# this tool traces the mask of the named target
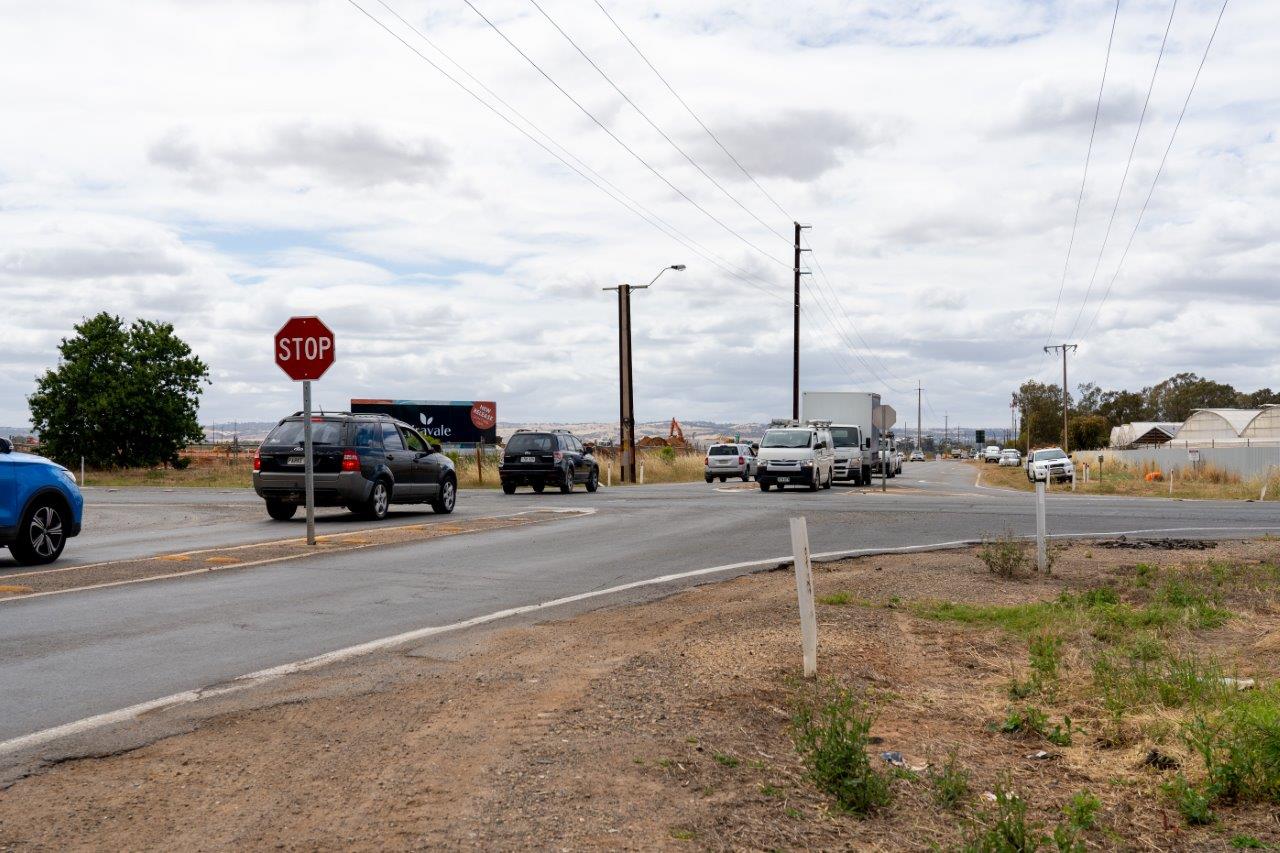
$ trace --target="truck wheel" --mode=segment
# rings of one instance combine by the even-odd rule
[[[17,537],[9,546],[13,558],[21,565],[40,565],[53,562],[61,555],[66,542],[64,523],[70,519],[64,506],[55,499],[41,497],[24,513],[20,523]]]
[[[821,475],[820,470],[815,467],[813,476],[808,485],[808,490],[812,492],[818,490],[821,484]]]
[[[298,504],[273,499],[269,499],[265,501],[268,514],[272,519],[279,521],[286,521],[291,519],[295,514],[298,508]]]
[[[828,490],[832,489],[834,481],[834,468],[829,474],[825,484],[824,488]]]

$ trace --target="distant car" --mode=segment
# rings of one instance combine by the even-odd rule
[[[517,430],[508,441],[501,457],[500,478],[504,493],[510,495],[521,485],[528,485],[537,493],[542,493],[548,485],[557,486],[562,493],[572,492],[576,484],[582,483],[588,492],[596,492],[599,484],[599,467],[590,448],[568,430],[533,431]]]
[[[951,458],[955,459],[959,459],[963,458],[964,454],[962,450],[954,447],[951,451]]]
[[[1015,449],[1005,449],[1000,452],[998,464],[1001,467],[1021,467],[1021,455],[1019,451]]]
[[[728,477],[736,477],[746,482],[755,476],[757,468],[757,459],[751,446],[747,444],[714,444],[708,448],[704,462],[706,483],[710,483],[717,478],[724,483]]]
[[[1000,458],[1001,448],[996,445],[989,445],[984,449],[982,456],[984,463],[998,463]]]
[[[1034,482],[1039,479],[1061,482],[1074,480],[1074,466],[1069,456],[1060,448],[1054,447],[1034,450],[1028,456],[1025,468],[1028,479]]]
[[[439,444],[429,441],[408,424],[380,414],[325,413],[312,416],[314,496],[316,506],[340,506],[374,520],[385,518],[391,504],[429,504],[438,514],[452,513],[457,500],[457,475],[453,461],[443,453]],[[281,521],[290,520],[305,501],[304,419],[299,413],[281,420],[262,442],[253,459],[253,484],[256,493],[264,499],[269,517]]]
[[[909,461],[925,461],[925,456],[923,451],[917,449],[912,452],[909,458]]]
[[[73,474],[66,468],[38,455],[14,451],[11,442],[0,438],[0,546],[7,546],[14,560],[21,565],[39,565],[53,562],[61,555],[67,539],[78,535],[81,531],[83,499]]]

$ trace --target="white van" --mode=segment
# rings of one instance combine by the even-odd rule
[[[787,485],[805,486],[811,491],[831,487],[834,476],[835,452],[828,422],[774,422],[760,441],[756,478],[763,492],[776,485],[780,490]]]

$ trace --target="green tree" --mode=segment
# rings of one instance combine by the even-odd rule
[[[1073,450],[1087,450],[1096,449],[1106,446],[1109,441],[1111,424],[1104,417],[1094,414],[1085,414],[1072,417],[1068,425],[1070,445]]]
[[[1110,426],[1114,426],[1137,421],[1155,421],[1155,414],[1152,410],[1148,401],[1147,389],[1141,392],[1121,391],[1106,391],[1101,396],[1096,413],[1105,418]]]
[[[103,312],[75,326],[75,336],[61,340],[59,365],[38,378],[36,391],[28,399],[33,428],[39,433],[46,454],[68,464],[83,456],[89,464],[101,467],[151,466],[172,461],[183,447],[203,437],[196,415],[203,384],[208,384],[208,368],[167,324],[138,319],[127,329],[121,319]]]
[[[1020,443],[1031,447],[1060,443],[1062,432],[1062,390],[1060,386],[1032,381],[1027,381],[1020,387],[1015,397],[1022,419]]]
[[[1196,408],[1232,408],[1238,406],[1239,394],[1232,386],[1199,377],[1194,373],[1180,373],[1155,385],[1147,391],[1150,408],[1157,420],[1179,422],[1189,417]]]

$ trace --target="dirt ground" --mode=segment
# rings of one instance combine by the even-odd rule
[[[1100,742],[1084,708],[1074,745],[1059,749],[999,732],[996,725],[1009,705],[1005,685],[1027,666],[1027,642],[995,630],[913,616],[909,602],[933,600],[1009,604],[1051,599],[1132,572],[1134,564],[1280,559],[1275,542],[1225,543],[1210,552],[1135,551],[1078,544],[1059,552],[1053,575],[1006,581],[990,574],[972,551],[867,558],[816,567],[818,596],[847,591],[858,603],[820,606],[820,681],[855,688],[877,707],[873,750],[900,751],[911,765],[940,764],[951,750],[972,775],[973,803],[959,814],[935,807],[926,772],[893,779],[893,804],[863,820],[841,812],[810,782],[790,737],[797,701],[816,688],[801,680],[794,577],[783,570],[700,587],[652,603],[591,612],[568,619],[476,635],[451,654],[423,647],[364,664],[357,689],[339,689],[350,672],[314,674],[274,691],[269,705],[212,716],[191,730],[121,754],[48,765],[0,792],[0,849],[401,849],[431,847],[478,849],[951,849],[960,845],[999,777],[1030,803],[1030,816],[1052,826],[1071,794],[1086,789],[1102,799],[1098,828],[1080,838],[1091,849],[1225,849],[1237,833],[1280,844],[1280,820],[1269,806],[1220,808],[1216,825],[1189,829],[1160,787],[1168,774],[1140,765],[1151,744],[1139,740],[1123,746]],[[1204,642],[1233,659],[1239,673],[1270,681],[1280,672],[1280,614],[1265,594],[1249,613],[1209,632]],[[1027,758],[1044,745],[1049,759]]]

